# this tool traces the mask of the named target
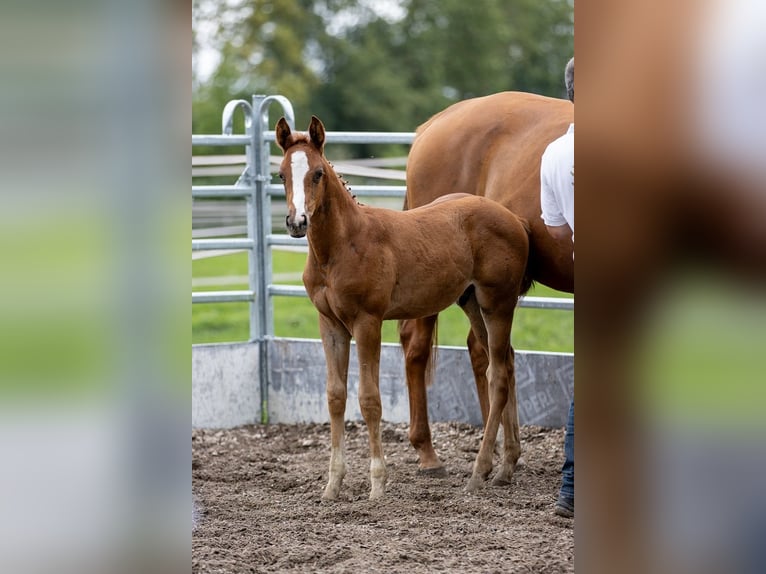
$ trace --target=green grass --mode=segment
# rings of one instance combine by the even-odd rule
[[[574,320],[572,311],[518,308],[511,337],[515,349],[563,352],[573,352],[574,346],[573,334]],[[242,341],[248,339],[249,306],[245,303],[223,303],[219,304],[196,304],[192,306],[192,343],[204,343]],[[274,334],[279,337],[319,338],[317,313],[308,298],[274,297]],[[217,283],[193,286],[194,291],[247,289],[247,253],[235,254],[197,260],[192,263],[192,279],[243,277],[240,283]],[[464,346],[469,327],[468,321],[460,309],[454,305],[439,315],[439,345]],[[273,250],[273,271],[276,283],[302,285],[300,277],[306,255],[301,253]],[[398,339],[396,321],[385,321],[383,328],[383,341],[397,343]],[[538,284],[528,295],[536,296],[571,297],[570,294],[554,291]]]

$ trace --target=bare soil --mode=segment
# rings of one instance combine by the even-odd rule
[[[524,463],[516,472],[510,487],[487,486],[474,495],[464,492],[481,437],[481,429],[466,424],[436,423],[431,426],[436,448],[449,473],[443,479],[418,473],[417,456],[407,439],[407,425],[383,423],[383,438],[388,470],[387,496],[382,500],[369,501],[368,442],[365,424],[350,421],[346,426],[348,471],[338,501],[328,502],[320,500],[329,461],[329,424],[247,426],[229,430],[194,430],[192,434],[195,527],[192,540],[192,571],[198,573],[280,572],[387,573],[395,572],[526,573],[574,572],[573,521],[554,516],[553,507],[560,483],[560,470],[563,459],[563,430],[526,426],[521,430]]]

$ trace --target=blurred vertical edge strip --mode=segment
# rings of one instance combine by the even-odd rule
[[[576,5],[577,105],[577,311],[576,315],[577,473],[576,571],[589,572],[764,572],[766,561],[761,542],[766,521],[766,440],[766,396],[763,358],[766,347],[764,281],[766,274],[766,110],[761,104],[766,83],[766,46],[762,32],[766,23],[766,5],[755,0],[583,1]]]
[[[188,571],[190,550],[190,361],[188,232],[190,228],[189,149],[191,126],[191,7],[190,3],[110,0],[102,2],[5,2],[0,32],[5,49],[0,52],[0,170],[1,174],[0,245],[3,279],[0,292],[0,450],[0,572]]]

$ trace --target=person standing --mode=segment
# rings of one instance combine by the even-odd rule
[[[574,123],[571,123],[566,133],[547,145],[541,161],[541,200],[542,218],[550,235],[559,241],[571,241],[574,259]],[[569,518],[574,517],[574,398],[572,398],[567,419],[564,448],[565,459],[562,469],[562,482],[554,510],[555,514]],[[565,84],[568,98],[574,104],[574,58],[571,58],[565,69]]]

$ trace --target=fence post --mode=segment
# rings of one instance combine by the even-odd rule
[[[268,424],[268,393],[270,378],[270,368],[268,354],[268,342],[274,336],[273,319],[273,306],[268,290],[272,277],[272,258],[267,239],[271,232],[271,204],[267,188],[271,180],[269,155],[270,148],[265,136],[269,128],[268,109],[272,102],[280,103],[290,127],[294,129],[294,113],[291,103],[283,96],[254,95],[252,107],[253,113],[252,151],[255,170],[253,203],[248,210],[248,228],[253,230],[255,245],[249,271],[251,286],[255,293],[255,317],[251,317],[251,341],[256,341],[259,349],[261,403],[261,423]]]

